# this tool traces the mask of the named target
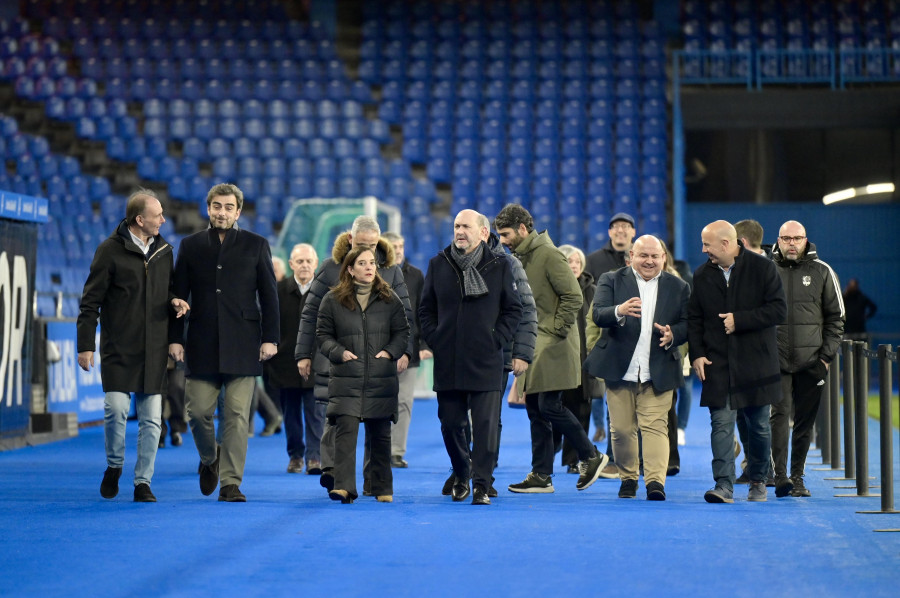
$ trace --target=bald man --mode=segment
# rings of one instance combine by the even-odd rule
[[[629,252],[631,265],[600,276],[591,312],[594,323],[605,330],[585,362],[586,371],[606,381],[613,449],[621,480],[619,498],[635,498],[639,475],[638,430],[641,434],[645,485],[648,500],[665,500],[665,483],[669,456],[668,413],[672,403],[674,389],[683,384],[680,347],[687,339],[687,308],[690,292],[689,284],[664,270],[665,252],[657,237],[646,235],[637,239]]]
[[[499,446],[498,420],[504,375],[504,348],[512,343],[522,315],[522,305],[517,292],[510,260],[493,252],[480,236],[479,214],[472,210],[463,210],[455,217],[453,242],[429,261],[418,311],[422,337],[434,353],[434,389],[437,395],[438,411],[444,443],[456,477],[451,490],[452,501],[460,502],[470,495],[469,481],[472,480],[472,505],[490,505],[489,490],[492,484]],[[466,438],[470,410],[473,442],[471,453]]]
[[[709,259],[694,272],[694,285],[688,309],[688,335],[690,358],[694,370],[702,383],[701,405],[710,408],[712,467],[715,486],[704,494],[705,501],[712,503],[732,503],[735,475],[733,430],[737,416],[745,419],[749,431],[747,475],[750,481],[748,501],[761,502],[767,500],[766,480],[769,464],[771,437],[769,423],[770,405],[781,400],[781,379],[775,328],[785,320],[787,308],[781,280],[774,262],[739,245],[735,228],[725,220],[709,223],[701,232],[702,251]]]

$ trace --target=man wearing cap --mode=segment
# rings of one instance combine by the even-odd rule
[[[609,240],[605,246],[591,253],[587,257],[585,269],[597,280],[604,273],[625,267],[625,259],[632,246],[632,242],[636,233],[634,217],[626,213],[618,212],[609,220]]]

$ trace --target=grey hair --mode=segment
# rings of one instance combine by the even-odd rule
[[[318,256],[314,246],[308,243],[298,243],[292,247],[289,257],[296,251],[300,249],[306,248],[312,251],[313,255],[316,256],[316,260],[318,260]]]
[[[381,229],[376,219],[363,215],[357,217],[353,222],[351,229],[351,236],[361,232],[373,231],[380,236],[381,234]]]
[[[387,231],[380,236],[385,239],[391,243],[405,241],[404,237],[398,233],[391,231]]]
[[[581,262],[583,271],[586,267],[586,257],[583,251],[578,248],[568,244],[559,245],[558,249],[567,259],[573,254],[577,255]]]

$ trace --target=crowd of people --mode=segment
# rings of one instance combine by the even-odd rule
[[[241,484],[254,411],[264,414],[264,436],[285,430],[288,473],[316,475],[331,499],[349,504],[358,499],[356,458],[360,427],[365,428],[362,496],[393,502],[393,468],[405,468],[415,383],[414,368],[431,359],[442,436],[452,471],[441,492],[456,502],[491,505],[500,446],[502,402],[512,372],[510,400],[524,403],[530,426],[532,460],[524,479],[507,487],[511,493],[552,493],[555,455],[581,492],[601,477],[620,479],[619,498],[636,498],[642,476],[647,500],[666,501],[666,479],[678,473],[694,375],[702,384],[701,406],[709,408],[713,487],[703,495],[709,503],[733,503],[735,484],[748,483],[747,501],[765,502],[771,485],[777,498],[810,496],[802,478],[825,380],[845,330],[861,335],[876,308],[853,280],[842,295],[835,271],[820,259],[802,224],[791,219],[780,227],[776,244],[766,248],[760,223],[715,221],[702,228],[700,243],[708,259],[691,274],[684,263],[673,260],[661,238],[636,235],[634,217],[622,212],[610,218],[608,244],[587,256],[573,245],[557,247],[522,205],[508,204],[492,219],[468,208],[455,215],[451,242],[430,260],[424,273],[406,262],[402,235],[382,231],[376,219],[361,215],[335,240],[330,257],[320,262],[314,246],[301,242],[292,248],[287,263],[272,257],[267,240],[238,226],[245,198],[234,184],[216,184],[208,193],[209,228],[183,238],[176,255],[159,233],[164,211],[154,192],[140,188],[127,199],[125,219],[97,249],[85,285],[78,322],[78,363],[85,371],[94,366],[96,326],[99,320],[107,465],[99,490],[104,498],[116,497],[124,462],[126,420],[133,394],[139,422],[133,500],[155,503],[151,485],[157,448],[165,445],[166,427],[177,447],[189,425],[199,457],[198,482],[204,496],[219,488],[218,501],[245,502]],[[734,464],[742,445],[745,458],[739,477]],[[605,451],[594,445],[606,438]]]

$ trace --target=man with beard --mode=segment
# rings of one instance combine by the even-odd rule
[[[521,483],[509,485],[508,490],[517,493],[550,493],[554,491],[551,479],[554,455],[553,428],[557,429],[572,444],[580,461],[576,489],[585,490],[594,483],[609,459],[595,448],[579,421],[562,403],[562,390],[579,387],[581,380],[580,342],[578,328],[575,323],[584,301],[580,287],[565,258],[546,233],[538,233],[534,228],[532,215],[519,204],[507,204],[495,218],[494,225],[503,244],[510,248],[522,263],[533,293],[538,316],[538,332],[532,364],[518,380],[520,393],[526,397],[526,407],[531,425],[532,453],[532,469]]]
[[[843,331],[844,307],[837,276],[830,266],[818,258],[815,245],[808,241],[805,229],[801,223],[791,220],[781,226],[773,258],[785,290],[789,317],[777,328],[778,346],[781,370],[782,401],[774,405],[771,412],[772,452],[774,463],[776,496],[809,497],[810,493],[803,481],[805,462],[829,366],[839,348]],[[790,479],[787,475],[788,444],[790,438]],[[793,433],[788,422],[793,412]]]
[[[200,458],[200,488],[203,495],[210,495],[222,479],[218,501],[245,502],[246,498],[240,490],[247,449],[249,411],[256,377],[263,374],[263,362],[276,355],[279,338],[279,312],[276,284],[269,245],[264,237],[238,228],[244,198],[241,190],[233,184],[217,184],[210,189],[206,199],[210,220],[208,229],[186,237],[181,241],[176,262],[174,292],[178,298],[190,298],[192,313],[186,333],[183,325],[171,328],[169,353],[175,360],[186,360],[186,404],[193,436]],[[218,397],[223,386],[225,390],[222,417],[221,445],[217,447],[214,420]]]
[[[619,269],[625,266],[625,260],[630,249],[636,232],[634,218],[627,213],[621,212],[616,214],[610,219],[608,230],[609,239],[605,246],[589,254],[586,259],[585,270],[593,276],[594,280],[598,280],[601,275],[607,272]]]

